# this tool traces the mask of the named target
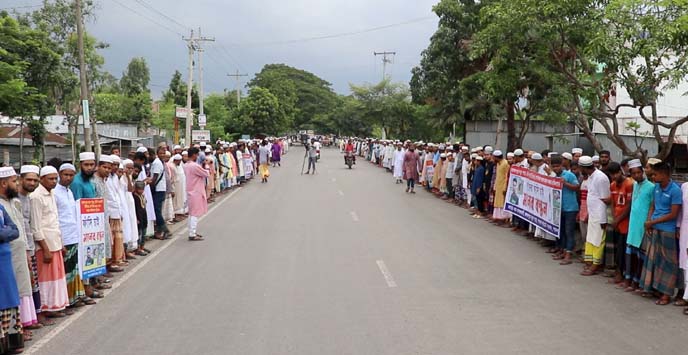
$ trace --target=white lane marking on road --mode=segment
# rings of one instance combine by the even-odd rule
[[[87,313],[96,307],[90,307],[80,312],[77,312],[58,325],[43,337],[34,343],[27,349],[22,354],[30,355],[38,352],[44,346],[57,336],[64,330]],[[147,264],[157,257],[161,253],[173,244],[181,240],[185,240],[184,236],[188,230],[188,226],[176,231],[178,237],[172,242],[164,244],[138,264],[120,279],[112,284],[112,288],[105,294],[106,296],[112,293]],[[230,194],[218,204],[209,209],[207,213],[198,220],[201,221],[207,216],[229,199],[236,193],[243,188],[239,187]],[[99,303],[106,302],[107,298],[103,298]]]
[[[385,264],[383,260],[377,260],[376,262],[380,271],[385,279],[386,283],[387,283],[388,287],[393,288],[397,287],[397,285],[394,279]]]
[[[356,212],[355,211],[351,211],[350,213],[351,217],[354,222],[358,222],[359,220],[359,218]]]
[[[344,192],[342,190],[338,190],[338,194],[341,196],[344,196]]]

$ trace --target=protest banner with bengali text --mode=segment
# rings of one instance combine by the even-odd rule
[[[79,224],[80,231],[79,254],[79,271],[82,279],[89,279],[106,273],[105,236],[105,229],[104,200],[101,198],[84,198],[77,201],[77,220]]]
[[[511,166],[508,187],[507,191],[505,209],[515,215],[542,229],[546,232],[559,238],[562,201],[562,193],[563,183],[559,178],[542,175],[525,168],[517,166]]]

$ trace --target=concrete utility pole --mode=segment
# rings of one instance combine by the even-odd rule
[[[386,78],[386,65],[389,63],[393,63],[393,60],[388,58],[389,55],[393,56],[396,55],[396,52],[390,52],[384,51],[386,52],[374,52],[374,56],[382,55],[383,57],[382,61],[383,63],[383,72],[382,79],[385,80]]]
[[[89,99],[84,50],[84,28],[82,10],[82,4],[81,0],[75,0],[75,6],[77,25],[78,48],[80,85],[80,98],[82,102],[82,117],[84,117],[83,124],[83,131],[85,147],[85,151],[92,151],[91,143],[90,126],[88,122],[86,122],[85,116],[83,113],[83,101]]]
[[[187,113],[185,135],[185,146],[191,146],[191,130],[193,121],[193,117],[191,108],[192,104],[193,71],[193,64],[194,66],[193,57],[195,51],[202,50],[199,43],[209,41],[215,41],[215,38],[208,38],[200,36],[200,27],[198,36],[195,36],[194,31],[191,29],[190,37],[182,39],[187,42],[187,46],[189,50],[189,75],[187,85],[187,103],[186,107]],[[203,114],[203,104],[202,71],[201,58],[199,53],[200,83],[200,90],[199,95],[200,113]]]
[[[237,103],[237,107],[239,106],[240,102],[240,77],[248,77],[248,74],[240,74],[238,69],[236,72],[236,74],[227,74],[227,76],[232,77],[234,77],[236,80]]]

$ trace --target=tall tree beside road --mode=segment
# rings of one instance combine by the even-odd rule
[[[332,112],[337,104],[337,96],[331,88],[331,84],[312,73],[282,64],[268,64],[247,84],[250,88],[259,87],[266,88],[278,98],[280,105],[280,109],[287,118],[293,121],[293,129],[310,129],[314,128],[312,121],[322,120],[324,116]]]
[[[144,58],[140,57],[132,58],[122,76],[120,80],[120,86],[123,94],[130,97],[134,97],[143,93],[149,93],[150,72],[147,64]]]
[[[576,0],[527,0],[518,2],[499,1],[489,4],[486,10],[488,21],[480,36],[496,39],[512,38],[512,45],[532,51],[540,51],[540,57],[549,59],[538,67],[548,75],[554,75],[556,83],[564,89],[568,98],[561,110],[570,116],[578,127],[598,151],[604,148],[593,132],[594,122],[601,126],[609,140],[626,156],[647,156],[647,151],[640,142],[630,146],[623,136],[625,122],[618,117],[621,109],[637,110],[640,117],[652,127],[650,134],[660,147],[657,157],[663,159],[669,155],[678,126],[688,121],[688,116],[670,122],[657,116],[657,99],[666,90],[674,87],[688,75],[688,29],[685,18],[688,11],[688,3],[681,0],[620,0],[604,1]],[[615,98],[619,84],[628,90],[633,103],[616,103]],[[524,36],[510,36],[521,32]]]
[[[289,117],[285,117],[283,113],[280,109],[280,104],[278,98],[267,89],[262,87],[253,87],[248,97],[242,102],[238,112],[238,118],[244,133],[250,134],[254,136],[258,134],[275,135],[287,132],[291,124]]]
[[[420,65],[412,69],[412,78],[410,82],[411,95],[414,103],[431,105],[433,109],[427,111],[435,125],[447,131],[455,124],[463,122],[465,116],[471,116],[471,101],[466,98],[466,94],[462,89],[460,81],[477,72],[484,70],[488,64],[485,58],[475,58],[471,56],[470,47],[475,33],[479,30],[480,24],[479,13],[485,2],[469,0],[442,0],[432,9],[439,18],[438,28],[431,38],[428,47],[422,52]]]

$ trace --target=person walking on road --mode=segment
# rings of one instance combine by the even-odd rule
[[[313,174],[316,174],[316,168],[317,154],[318,156],[317,150],[314,144],[315,143],[315,139],[313,139],[311,144],[307,145],[308,167],[306,174],[309,174],[312,166],[313,170]]]
[[[187,199],[189,214],[188,222],[189,241],[199,241],[203,240],[203,236],[199,235],[196,231],[199,218],[207,213],[208,207],[205,184],[206,179],[210,176],[209,172],[196,162],[199,154],[199,149],[194,147],[189,149],[189,160],[184,166],[185,175],[187,180]]]
[[[414,190],[416,181],[419,179],[419,170],[421,169],[420,162],[420,158],[417,152],[415,152],[415,147],[412,143],[408,149],[404,156],[403,163],[403,178],[407,180],[407,185],[406,192],[409,193],[415,194]]]
[[[267,183],[269,175],[269,167],[271,151],[268,147],[268,144],[266,140],[263,140],[259,149],[258,148],[258,153],[259,173],[261,177],[261,183]]]

